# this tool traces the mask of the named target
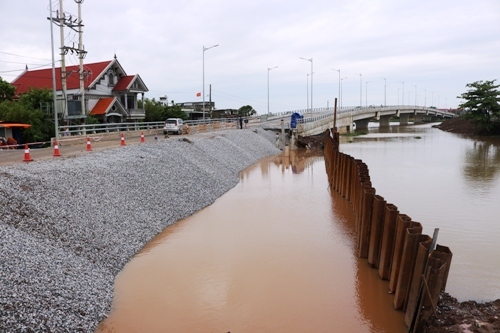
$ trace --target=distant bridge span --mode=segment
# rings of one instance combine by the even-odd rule
[[[353,122],[358,130],[368,128],[369,121],[375,119],[379,121],[381,127],[389,126],[389,121],[391,117],[399,117],[400,123],[402,125],[408,124],[411,115],[414,119],[415,124],[425,121],[431,121],[444,118],[451,118],[457,116],[453,113],[433,108],[419,106],[386,106],[372,107],[345,107],[337,111],[337,118],[336,125],[339,132],[351,132]],[[312,115],[308,117],[310,111],[303,110],[299,113],[304,114],[304,118],[299,120],[297,127],[293,129],[293,133],[298,136],[310,136],[319,134],[323,132],[327,129],[333,128],[334,113],[332,108],[328,109],[314,109]],[[277,130],[281,129],[278,123],[274,123],[274,125],[270,124],[266,128]],[[289,132],[289,120],[286,125],[286,128]],[[285,114],[292,115],[292,111]]]

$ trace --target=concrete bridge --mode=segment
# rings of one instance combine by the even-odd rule
[[[366,107],[357,107],[344,107],[337,111],[337,116],[336,125],[339,132],[350,132],[354,129],[367,129],[370,121],[377,120],[381,127],[389,126],[389,122],[392,117],[399,117],[400,125],[407,125],[411,116],[415,124],[428,121],[434,121],[445,118],[451,118],[456,116],[456,114],[432,108],[421,106],[385,106],[376,107],[372,106]],[[316,109],[311,113],[299,112],[305,115],[304,118],[299,120],[295,129],[290,129],[290,118],[284,121],[285,130],[289,132],[292,131],[295,136],[310,136],[322,133],[327,129],[333,128],[334,116],[333,108],[327,109],[322,109]],[[281,130],[282,125],[275,121],[270,123],[265,127],[269,129]],[[287,112],[290,116],[293,112]]]

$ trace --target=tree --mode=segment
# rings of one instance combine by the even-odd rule
[[[45,89],[30,89],[29,92],[20,96],[18,101],[3,100],[0,104],[0,120],[31,124],[30,128],[23,131],[22,136],[24,142],[34,142],[49,141],[52,136],[54,136],[55,128],[51,115],[47,113],[42,112],[41,107],[41,103],[52,103],[52,91]]]
[[[482,132],[491,133],[498,125],[500,118],[500,91],[498,91],[499,85],[495,85],[495,80],[491,81],[478,81],[465,85],[470,89],[457,98],[463,98],[466,101],[458,106],[465,111],[464,118],[472,122],[478,130]]]
[[[0,76],[0,103],[4,101],[11,100],[12,100],[15,94],[15,87],[6,81],[4,81]]]
[[[163,121],[168,118],[180,118],[187,121],[188,117],[187,114],[181,110],[180,106],[172,104],[172,106],[169,106],[157,101],[154,98],[151,100],[147,98],[144,101],[144,106],[146,115],[145,120],[146,122]],[[139,108],[143,107],[142,106],[142,101],[139,101]]]
[[[257,113],[256,110],[254,110],[252,106],[248,105],[244,106],[242,106],[238,111],[238,115],[241,116],[251,116],[256,114]]]

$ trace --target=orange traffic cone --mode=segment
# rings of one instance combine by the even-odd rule
[[[140,141],[141,143],[145,143],[145,138],[143,132],[141,132],[141,137]]]
[[[59,146],[57,140],[55,140],[54,143],[54,149],[53,156],[56,157],[61,156],[59,149]]]
[[[87,137],[87,143],[86,150],[88,151],[92,151],[91,143],[90,138]]]
[[[121,136],[121,141],[120,145],[123,146],[125,146],[126,145],[124,135],[123,133]]]
[[[29,162],[33,161],[33,160],[30,155],[30,150],[27,144],[25,144],[24,159],[23,161],[25,162]]]

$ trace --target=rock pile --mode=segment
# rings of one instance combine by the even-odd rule
[[[190,136],[188,142],[171,138],[161,142],[155,142],[92,153],[73,158],[36,162],[0,168],[0,332],[92,332],[110,310],[114,278],[132,256],[164,228],[212,203],[221,195],[238,183],[238,173],[262,157],[279,153],[274,145],[275,134],[259,130],[228,131]]]

